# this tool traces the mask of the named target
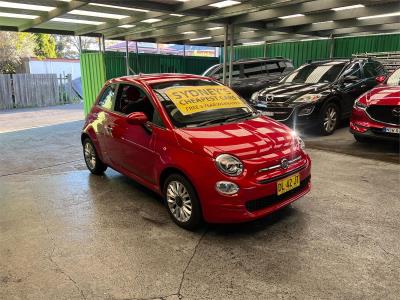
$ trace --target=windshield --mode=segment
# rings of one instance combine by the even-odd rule
[[[398,69],[392,73],[389,77],[387,81],[387,85],[392,86],[399,86],[400,84],[400,69]]]
[[[307,83],[311,84],[320,83],[329,83],[334,82],[346,64],[342,62],[328,62],[326,63],[312,64],[304,65],[300,67],[291,73],[280,81],[282,83]]]
[[[255,115],[254,110],[249,107],[247,103],[228,87],[210,80],[199,80],[183,80],[154,84],[151,86],[168,114],[173,124],[177,127],[197,127],[220,123],[228,122]]]

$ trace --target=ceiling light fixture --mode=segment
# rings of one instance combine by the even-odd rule
[[[183,34],[195,34],[195,32],[193,31],[187,31],[185,32],[181,33]]]
[[[306,16],[303,14],[292,14],[294,15],[290,15],[278,17],[281,19],[288,19],[293,18]]]
[[[104,22],[95,21],[85,20],[74,19],[62,18],[54,18],[49,21],[53,22],[70,23],[80,24],[97,25],[103,24]]]
[[[122,19],[128,17],[127,15],[114,14],[98,12],[81,10],[73,10],[67,13],[69,14],[85,16],[98,17],[103,18],[118,19]]]
[[[388,17],[399,16],[400,14],[400,12],[394,12],[396,13],[392,13],[376,15],[362,17],[356,18],[359,20],[369,19],[378,18]]]
[[[29,19],[34,19],[38,17],[37,15],[20,14],[10,13],[0,12],[0,17],[10,18],[14,18]]]
[[[133,8],[129,7],[119,6],[104,4],[93,3],[89,3],[89,5],[93,6],[106,7],[118,9],[124,10],[128,10],[142,12],[149,12],[149,10]]]
[[[214,27],[206,28],[206,30],[213,31],[214,30],[218,30],[224,28],[221,26],[216,26],[218,27]]]
[[[241,3],[240,1],[226,0],[224,1],[219,2],[212,4],[209,5],[209,6],[218,8],[222,8],[236,5]]]
[[[257,41],[255,42],[246,42],[241,44],[244,46],[249,46],[256,45],[260,45],[266,43],[263,41]]]
[[[3,1],[0,1],[0,7],[9,8],[21,9],[25,10],[44,11],[50,11],[54,9],[55,9],[55,7],[39,5],[24,4],[20,3],[15,3]]]
[[[194,38],[190,39],[190,41],[197,41],[211,39],[211,38],[209,35],[208,37],[204,37]]]
[[[127,24],[125,25],[121,25],[117,27],[124,28],[132,28],[136,26],[137,25],[133,25]]]
[[[360,4],[355,4],[357,5],[346,6],[334,8],[332,8],[332,10],[337,11],[352,9],[365,7],[364,5]]]
[[[154,18],[150,18],[145,20],[143,20],[139,22],[148,23],[153,23],[161,21],[161,19]]]
[[[182,17],[185,15],[172,13],[169,15],[178,17]]]
[[[317,22],[313,22],[312,24],[316,25],[328,23],[333,23],[333,21],[331,20],[329,21],[325,21]]]

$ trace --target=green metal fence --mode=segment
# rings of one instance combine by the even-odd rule
[[[125,53],[117,52],[108,52],[104,53],[98,52],[83,52],[81,57],[82,86],[84,101],[84,111],[86,115],[92,106],[96,98],[99,91],[106,80],[116,77],[127,75],[126,66]],[[200,74],[204,72],[209,67],[219,62],[218,58],[179,56],[151,54],[142,54],[130,53],[129,58],[129,66],[136,74],[141,73],[177,73]]]
[[[295,67],[299,66],[308,60],[325,59],[330,57],[331,45],[331,39],[325,40],[298,41],[290,42],[279,42],[267,44],[250,46],[236,46],[234,50],[235,59],[253,58],[260,57],[269,57],[282,56],[293,60]],[[335,38],[333,43],[333,57],[349,58],[354,54],[370,52],[375,52],[400,51],[400,34],[387,34],[385,35],[362,36],[356,37],[345,37]]]

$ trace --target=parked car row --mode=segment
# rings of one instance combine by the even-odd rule
[[[331,135],[341,122],[351,118],[350,127],[357,141],[365,141],[367,137],[379,137],[398,140],[400,131],[399,84],[399,69],[389,77],[383,65],[372,59],[340,59],[316,61],[305,64],[294,70],[292,64],[287,59],[281,58],[261,59],[236,62],[233,66],[233,74],[232,89],[248,101],[254,107],[265,115],[283,123],[293,128],[317,129],[322,135]],[[222,80],[221,69],[221,64],[208,69],[204,74],[218,80]],[[261,72],[252,75],[253,66],[257,66]],[[270,65],[283,66],[274,68]],[[249,96],[250,90],[254,92]]]

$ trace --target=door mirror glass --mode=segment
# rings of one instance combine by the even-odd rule
[[[146,115],[142,112],[133,112],[127,116],[127,122],[132,125],[142,125],[148,122],[148,119]]]

